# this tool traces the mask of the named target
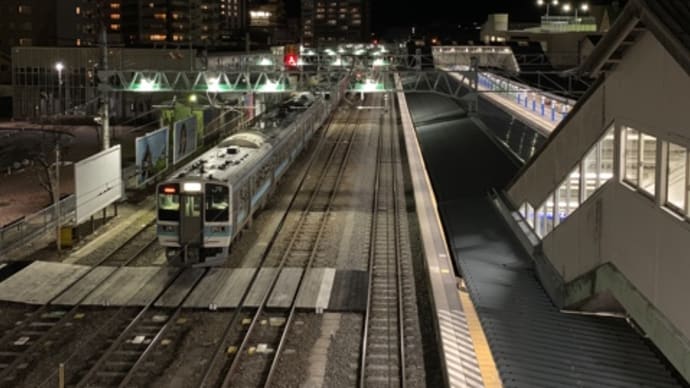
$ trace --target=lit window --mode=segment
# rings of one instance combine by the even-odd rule
[[[667,185],[666,202],[671,207],[680,210],[686,209],[687,179],[687,163],[688,153],[686,148],[669,142],[668,155]]]
[[[23,5],[18,5],[17,10],[18,14],[26,15],[30,15],[32,14],[32,10],[31,6]]]
[[[584,185],[584,201],[588,198],[595,192],[598,187],[597,183],[598,169],[598,162],[597,160],[598,148],[596,144],[586,156],[583,161]]]
[[[626,126],[623,131],[624,153],[625,164],[624,165],[624,180],[629,183],[636,186],[638,185],[639,161],[639,132]]]
[[[81,9],[78,5],[75,9],[75,13],[76,15],[80,15],[81,13]]]
[[[583,182],[584,186],[584,196],[583,201],[588,198],[600,187],[610,179],[612,178],[613,174],[614,144],[614,129],[610,128],[586,156],[583,162],[583,166],[584,178]]]
[[[546,200],[539,208],[536,213],[536,232],[539,237],[543,238],[547,235],[553,230],[554,224],[554,196],[552,193]]]
[[[112,13],[114,14],[110,14],[110,19],[115,20],[120,20],[121,16],[119,13]]]
[[[614,158],[615,144],[614,139],[615,137],[614,132],[614,128],[610,128],[599,142],[600,152],[599,180],[598,185],[600,187],[610,179],[613,177],[614,171]]]
[[[646,192],[653,195],[655,194],[656,164],[657,146],[657,142],[655,137],[644,134],[642,134],[642,141],[640,165],[641,166],[640,179],[640,188]]]

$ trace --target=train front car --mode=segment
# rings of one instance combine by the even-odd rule
[[[202,261],[219,253],[226,254],[232,238],[231,195],[232,191],[228,185],[222,182],[206,181],[172,181],[160,184],[157,191],[158,199],[158,231],[159,243],[166,248],[166,254],[170,262],[179,259],[182,264]]]

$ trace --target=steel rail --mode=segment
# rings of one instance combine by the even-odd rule
[[[104,264],[153,225],[155,221],[151,221],[129,238],[122,244],[113,250],[94,266],[76,279],[50,300],[35,311],[20,324],[14,328],[0,339],[0,344],[6,343],[36,322],[39,317],[43,316],[52,304],[79,282],[85,278],[91,273],[100,265]],[[11,372],[20,364],[43,342],[42,340],[67,323],[76,313],[85,301],[98,287],[94,287],[79,299],[75,305],[68,308],[59,308],[55,311],[63,311],[68,310],[66,313],[62,314],[60,319],[52,325],[36,339],[32,340],[32,344],[27,348],[17,354],[13,361],[0,371],[0,381],[6,379]],[[156,241],[155,239],[139,249],[117,268],[121,268],[126,266],[135,260]],[[111,278],[118,270],[114,270],[105,277],[101,282],[104,282]]]
[[[280,339],[275,351],[264,385],[264,387],[269,387],[277,367],[280,355],[287,339],[289,330],[295,314],[297,306],[297,300],[299,293],[307,272],[312,266],[322,237],[326,227],[331,210],[337,196],[344,172],[348,164],[357,130],[359,123],[357,119],[354,126],[354,129],[351,136],[336,178],[336,181],[330,195],[326,209],[323,213],[322,220],[315,241],[304,270],[301,275],[298,283],[297,290],[292,300],[288,316]]]
[[[263,254],[259,264],[259,269],[263,266],[277,239],[277,237],[286,221],[287,217],[295,205],[297,198],[301,192],[309,175],[308,173],[313,166],[325,143],[327,138],[326,133],[324,133],[310,156],[305,169],[300,177],[298,186],[291,198],[286,210],[283,214]],[[210,362],[207,367],[198,387],[206,387],[210,385],[211,373],[225,350],[224,344],[227,342],[232,330],[237,324],[248,295],[259,273],[258,269],[253,275],[249,283],[242,296],[233,316],[229,321],[224,330],[221,341],[216,349]],[[324,127],[329,128],[337,114],[334,111]],[[334,152],[336,147],[334,146],[330,153]]]
[[[277,270],[271,282],[271,285],[264,294],[244,337],[226,373],[221,386],[225,388],[230,385],[232,376],[235,372],[241,359],[241,355],[248,343],[252,333],[267,304],[268,300],[276,285],[282,271],[296,241],[300,235],[300,231],[304,225],[313,205],[321,190],[329,170],[335,159],[336,151],[341,143],[346,131],[342,131],[325,165],[314,189],[304,210],[301,215],[292,235],[288,245],[283,254]],[[319,235],[325,224],[326,218],[324,211],[319,227]],[[351,138],[347,145],[349,150],[352,145],[352,140],[356,132],[353,127]],[[341,163],[341,169],[347,162],[347,157],[349,154],[346,150],[346,154]],[[337,187],[338,181],[336,181],[332,190],[335,192]],[[331,198],[326,209],[330,208],[330,202]]]
[[[391,281],[391,271],[395,270],[395,285],[397,300],[397,322],[396,329],[398,336],[398,375],[400,387],[406,387],[404,323],[404,295],[402,273],[402,257],[400,243],[400,210],[400,204],[397,177],[397,160],[399,160],[399,149],[398,139],[392,123],[388,131],[389,135],[388,143],[390,147],[387,154],[389,160],[385,160],[384,135],[385,127],[382,121],[379,135],[377,157],[377,166],[374,187],[374,194],[372,202],[372,215],[370,235],[369,258],[369,279],[367,293],[367,304],[362,332],[360,367],[358,386],[363,387],[367,385],[367,361],[369,342],[369,328],[372,318],[372,308],[376,275],[384,271],[387,284]],[[394,269],[391,268],[390,258],[386,260],[385,268],[375,265],[379,235],[380,217],[386,217],[386,235],[391,230],[393,235],[387,237],[387,242],[392,243],[393,251]],[[391,187],[389,193],[381,193],[385,182],[383,169],[387,163],[390,168],[389,179]],[[386,197],[392,201],[392,210],[389,210],[388,206],[381,208],[383,196],[383,203],[387,206]],[[381,214],[383,208],[386,213]],[[388,224],[392,220],[392,225]]]

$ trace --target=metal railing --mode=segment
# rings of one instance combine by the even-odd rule
[[[541,18],[541,30],[553,32],[581,32],[585,31],[589,32],[593,32],[597,31],[597,26],[595,17],[589,16],[582,17],[560,16],[545,16]]]
[[[5,255],[11,250],[31,242],[50,233],[54,233],[56,216],[55,208],[55,204],[53,204],[37,212],[22,218],[12,223],[0,228],[0,260],[5,259]],[[76,202],[76,195],[71,195],[60,200],[60,210],[61,224],[66,224],[75,220]]]

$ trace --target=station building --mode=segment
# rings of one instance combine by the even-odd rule
[[[557,305],[591,312],[624,313],[632,319],[686,379],[690,381],[690,309],[688,304],[690,269],[690,122],[687,118],[690,101],[690,9],[687,1],[630,0],[614,24],[579,70],[597,81],[550,137],[541,149],[522,169],[507,189],[507,198],[520,218],[511,224],[535,260],[542,283]]]
[[[13,117],[17,119],[33,119],[53,115],[64,110],[59,107],[64,107],[65,115],[84,116],[92,116],[98,114],[98,83],[96,75],[100,66],[102,52],[101,48],[55,47],[16,47],[11,50]],[[109,67],[113,69],[148,70],[164,64],[169,70],[188,70],[190,66],[189,52],[184,50],[110,48],[109,53]],[[113,118],[128,117],[136,117],[140,114],[149,111],[152,104],[156,103],[151,95],[116,93],[111,96],[111,114]],[[61,63],[64,68],[59,73],[56,67],[56,63]]]

